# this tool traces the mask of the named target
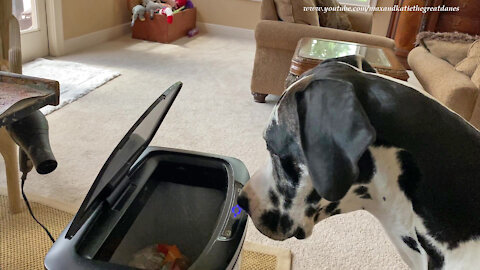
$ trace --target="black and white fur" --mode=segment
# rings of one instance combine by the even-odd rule
[[[379,220],[406,263],[413,269],[480,269],[480,132],[457,114],[443,106],[428,95],[400,81],[375,73],[370,65],[357,57],[351,56],[327,61],[305,74],[284,93],[274,110],[264,136],[270,154],[266,165],[254,174],[243,190],[237,202],[248,212],[257,228],[268,237],[281,240],[294,236],[301,239],[309,236],[316,223],[333,215],[363,209],[370,212]]]

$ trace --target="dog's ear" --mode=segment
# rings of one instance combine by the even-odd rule
[[[363,108],[357,98],[350,83],[336,80],[317,80],[312,82],[302,91],[296,92],[297,107],[301,145],[306,158],[309,172],[315,189],[321,196],[330,201],[336,201],[342,199],[359,175],[357,163],[359,159],[366,150],[375,140],[375,132]]]

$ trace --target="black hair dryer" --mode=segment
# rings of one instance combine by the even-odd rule
[[[37,110],[26,117],[7,126],[6,128],[13,140],[19,145],[20,149],[19,156],[20,170],[25,173],[29,172],[32,168],[32,164],[34,166],[39,174],[47,174],[55,170],[57,166],[57,162],[51,149],[48,132],[48,123],[43,113]]]

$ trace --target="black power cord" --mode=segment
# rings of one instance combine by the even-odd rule
[[[24,192],[24,187],[25,181],[27,177],[27,173],[24,172],[22,175],[21,180],[21,190],[22,196],[24,200],[30,214],[37,224],[41,226],[48,236],[52,242],[53,243],[55,243],[55,240],[49,231],[42,223],[38,221],[33,212],[29,202]]]

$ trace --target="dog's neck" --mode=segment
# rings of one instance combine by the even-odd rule
[[[402,240],[405,236],[416,240],[416,227],[421,226],[413,211],[411,203],[400,188],[398,181],[398,177],[401,173],[397,158],[397,153],[400,149],[392,147],[391,148],[379,147],[370,147],[370,151],[375,162],[376,172],[370,182],[365,184],[354,184],[344,198],[337,203],[332,203],[325,200],[320,201],[322,206],[321,215],[321,219],[327,218],[334,214],[351,212],[359,210],[365,210],[372,214],[381,223],[392,242],[396,247],[405,262],[412,267],[424,264],[421,260],[426,260],[420,254],[404,248],[405,244]],[[337,205],[335,210],[331,205]]]
[[[367,186],[369,187],[371,199],[366,202],[355,193],[350,196],[356,199],[356,203],[365,204],[365,209],[375,216],[386,228],[402,228],[406,230],[414,230],[413,218],[414,214],[411,203],[400,188],[398,181],[398,177],[401,172],[398,164],[397,153],[399,149],[395,148],[371,147],[370,150],[375,161],[376,172],[371,182]]]
[[[413,219],[414,214],[411,203],[400,188],[398,182],[398,178],[400,171],[396,155],[399,149],[395,148],[375,147],[370,148],[375,163],[376,171],[370,182],[365,184],[354,184],[344,198],[338,202],[338,206],[334,210],[339,209],[340,211],[332,211],[332,207],[327,209],[330,202],[322,200],[322,214],[326,217],[331,216],[333,212],[338,213],[345,213],[360,210],[366,210],[376,217],[386,228],[401,227],[407,230],[414,228]]]

